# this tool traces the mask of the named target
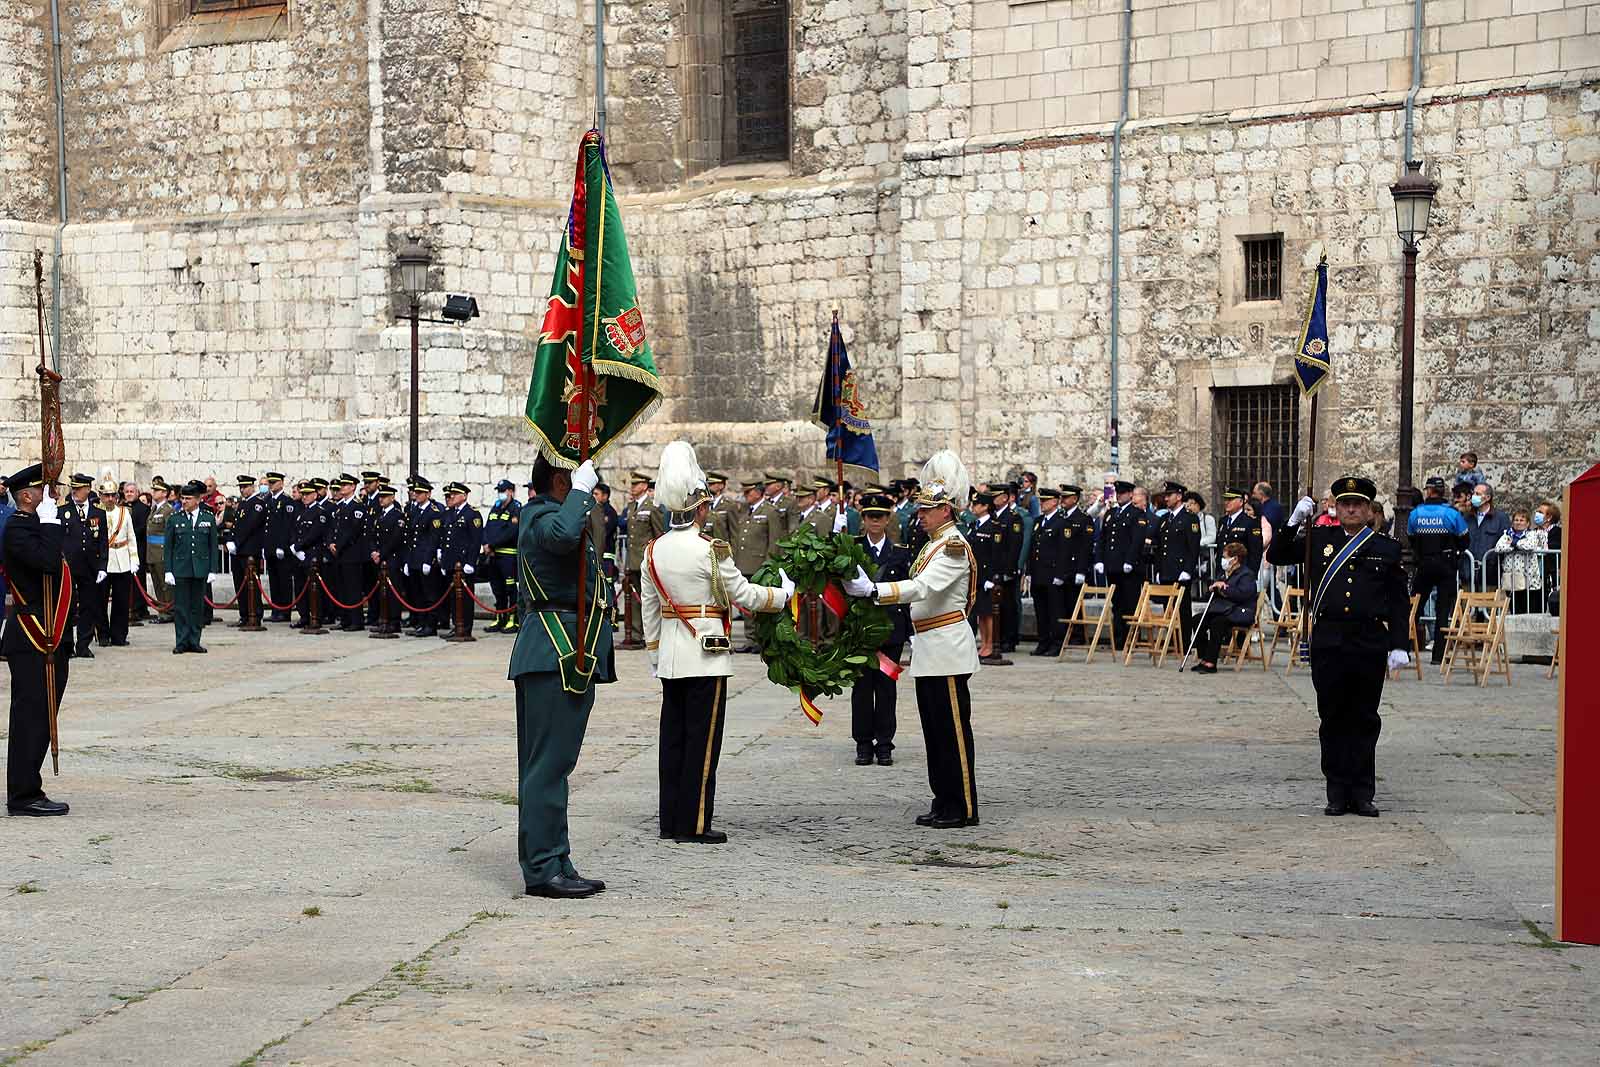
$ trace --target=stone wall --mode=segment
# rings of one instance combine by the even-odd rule
[[[56,217],[56,141],[48,8],[48,0],[0,0],[0,52],[7,57],[0,69],[0,219],[39,221]]]

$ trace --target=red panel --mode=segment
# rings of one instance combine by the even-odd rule
[[[1563,520],[1560,644],[1560,688],[1557,763],[1556,938],[1570,942],[1600,944],[1600,657],[1593,654],[1600,646],[1600,511],[1600,468],[1598,464],[1574,481],[1567,489]]]

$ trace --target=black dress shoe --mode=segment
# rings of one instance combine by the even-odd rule
[[[593,887],[596,892],[600,892],[606,890],[606,884],[603,880],[586,878],[575,872],[574,873],[564,876],[570,880],[585,883]]]
[[[33,816],[37,817],[66,815],[69,810],[69,804],[54,801],[42,796],[31,801],[16,805],[7,804],[7,814],[15,816]]]
[[[1325,806],[1324,811],[1325,816],[1334,817],[1343,816],[1348,809],[1347,805],[1330,802]]]
[[[1380,816],[1380,811],[1371,800],[1367,801],[1358,801],[1349,805],[1347,810],[1359,816],[1370,817],[1374,818]]]
[[[306,623],[296,620],[290,624],[290,629],[300,629],[305,627]]]
[[[855,759],[855,765],[860,766],[864,766],[871,765],[873,761],[873,755],[869,752],[857,752]]]
[[[87,647],[79,648],[74,654],[72,658],[95,658],[93,651]]]
[[[109,643],[114,647],[128,647],[131,643],[127,640],[115,640]]]
[[[176,647],[171,651],[175,654],[183,654],[188,650],[181,647]]]
[[[203,646],[196,645],[187,650],[193,653],[205,654],[209,651]]]
[[[940,816],[932,819],[927,825],[937,829],[958,828],[978,824],[978,818],[969,818],[962,816]]]
[[[722,831],[708,830],[702,833],[687,835],[676,835],[673,840],[678,843],[723,844],[728,840],[728,835]]]
[[[564,875],[556,875],[542,883],[525,886],[526,894],[532,896],[571,899],[587,897],[598,891],[594,885],[587,881],[568,877]]]
[[[881,766],[892,766],[894,762],[892,756],[887,754],[883,754],[876,757],[877,764]]]
[[[916,825],[923,826],[931,826],[937,817],[934,812],[930,811],[916,817],[915,821]]]

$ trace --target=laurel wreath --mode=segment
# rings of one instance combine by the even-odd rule
[[[893,629],[884,609],[868,599],[847,598],[847,607],[834,638],[814,646],[798,632],[793,615],[788,610],[756,616],[755,629],[770,681],[778,685],[802,691],[806,697],[837,696],[855,684],[864,671],[873,667],[878,649]],[[759,584],[780,585],[780,568],[794,581],[797,596],[804,593],[822,594],[828,582],[855,577],[858,568],[870,568],[871,562],[862,546],[849,534],[837,533],[825,540],[809,527],[803,527],[780,542],[775,553],[752,577]]]

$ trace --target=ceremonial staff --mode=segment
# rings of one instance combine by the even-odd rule
[[[64,443],[62,433],[59,388],[62,376],[46,366],[46,351],[43,287],[42,250],[35,249],[34,261],[39,341],[39,363],[36,369],[39,380],[41,411],[41,457],[43,490],[53,496],[64,464]],[[58,727],[59,695],[56,680],[55,647],[50,647],[44,658],[44,673],[53,774],[59,776],[59,744]],[[43,628],[46,635],[55,634],[56,613],[55,575],[45,571],[42,581]]]

